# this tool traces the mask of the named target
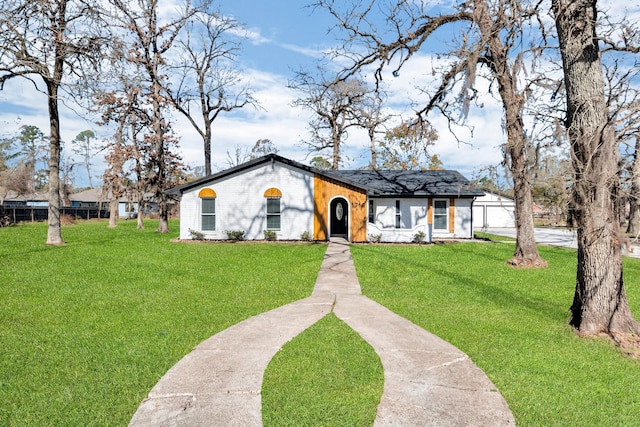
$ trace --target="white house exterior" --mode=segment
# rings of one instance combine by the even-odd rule
[[[204,233],[206,239],[227,239],[227,231],[245,231],[245,239],[252,240],[264,239],[264,230],[275,231],[278,239],[291,240],[299,239],[305,231],[311,234],[314,228],[313,217],[314,210],[313,197],[314,175],[307,171],[292,167],[284,163],[274,161],[263,163],[222,176],[214,182],[204,184],[184,193],[180,203],[180,239],[193,239],[190,229]],[[280,199],[280,226],[269,227],[267,223],[267,201],[269,199]],[[208,189],[214,193],[209,192],[214,218],[209,227],[203,227],[203,194],[208,195],[202,191]],[[267,192],[271,189],[279,190],[281,196],[274,190]],[[269,215],[278,215],[275,211]]]
[[[320,171],[274,154],[269,155],[172,189],[166,192],[180,197],[180,239],[189,240],[201,236],[209,240],[228,239],[228,232],[244,231],[244,238],[248,240],[265,239],[265,231],[275,234],[280,240],[298,240],[304,233],[316,240],[327,240],[336,235],[356,243],[371,240],[390,242],[411,242],[419,235],[426,242],[441,238],[472,238],[472,207],[474,198],[485,193],[470,186],[466,179],[454,171]]]
[[[485,196],[477,197],[473,205],[473,228],[477,229],[486,228],[496,228],[515,227],[515,203],[513,199],[495,193],[485,192]]]

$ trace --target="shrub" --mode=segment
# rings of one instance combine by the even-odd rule
[[[12,225],[12,221],[10,217],[7,215],[3,215],[5,216],[0,217],[0,227],[7,227]]]
[[[272,241],[273,241],[277,240],[277,234],[275,231],[271,230],[264,230],[264,234],[265,240]]]
[[[311,242],[309,241],[313,241],[313,238],[310,232],[309,231],[305,231],[301,234],[300,238],[301,240]]]
[[[413,237],[413,241],[419,244],[420,244],[424,243],[426,236],[426,234],[422,231],[418,231]]]
[[[229,231],[230,230],[226,231],[227,237],[230,240],[236,241],[240,241],[244,240],[244,238],[245,230]]]
[[[192,240],[205,240],[205,235],[203,232],[195,230],[189,229],[188,230],[189,234]]]
[[[382,234],[372,234],[368,235],[368,240],[371,242],[376,243],[380,243],[382,239]]]
[[[76,223],[76,219],[74,216],[65,213],[60,215],[60,224],[63,225],[72,225]]]

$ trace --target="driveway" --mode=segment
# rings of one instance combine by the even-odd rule
[[[562,228],[535,228],[534,232],[536,243],[544,245],[565,247],[570,248],[577,249],[577,236],[575,230]],[[485,232],[502,236],[516,238],[516,232],[515,228],[488,228]],[[631,245],[631,251],[628,251],[623,248],[623,255],[640,259],[640,244],[636,242]]]

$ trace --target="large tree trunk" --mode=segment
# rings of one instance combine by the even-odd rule
[[[48,96],[48,106],[50,122],[50,149],[48,166],[49,168],[48,183],[49,187],[48,196],[48,220],[47,245],[62,245],[65,243],[62,239],[60,217],[60,173],[59,175],[61,146],[60,143],[60,129],[58,105],[58,88],[56,82],[47,82]]]
[[[563,62],[567,100],[567,126],[570,140],[574,180],[572,191],[572,202],[578,234],[578,261],[575,293],[571,311],[570,323],[582,335],[588,336],[605,333],[617,338],[633,333],[640,334],[640,327],[631,314],[626,297],[623,279],[621,246],[622,240],[615,199],[620,183],[617,169],[619,156],[613,127],[608,117],[601,63],[595,29],[596,21],[596,0],[552,0],[552,8],[556,22]]]
[[[518,91],[509,62],[508,54],[509,50],[500,39],[500,33],[495,31],[495,26],[486,1],[480,0],[476,2],[475,19],[479,26],[482,33],[488,39],[490,66],[497,82],[505,114],[505,125],[508,141],[506,147],[505,157],[508,161],[514,184],[516,243],[514,255],[507,263],[519,267],[546,267],[547,263],[538,253],[534,233],[533,210],[533,199],[530,181],[530,176],[526,152],[526,139],[522,117],[525,99]]]

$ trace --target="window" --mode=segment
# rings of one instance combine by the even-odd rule
[[[434,200],[434,215],[433,222],[435,230],[448,230],[448,217],[447,200]]]
[[[201,200],[201,231],[215,231],[216,217],[215,205],[216,195],[215,191],[209,188],[205,188],[200,191],[198,195]]]
[[[270,188],[265,191],[266,202],[267,204],[266,209],[267,213],[266,217],[267,221],[266,228],[268,230],[272,230],[277,231],[281,229],[281,201],[282,193],[279,189],[275,188]]]
[[[215,198],[202,198],[202,231],[215,231]]]
[[[280,197],[268,197],[267,200],[267,230],[280,230],[281,224],[281,220]]]
[[[398,200],[397,199],[395,203],[396,207],[395,220],[395,228],[401,228],[401,218],[400,201]]]
[[[369,200],[368,220],[369,223],[375,223],[375,205],[373,200]]]

